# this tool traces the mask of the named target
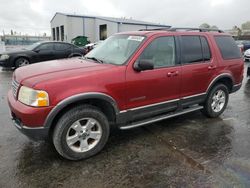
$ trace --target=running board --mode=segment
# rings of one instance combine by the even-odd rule
[[[166,115],[163,115],[155,117],[140,121],[136,122],[133,123],[125,126],[120,127],[121,130],[125,130],[138,127],[148,124],[152,123],[166,119],[167,119],[177,116],[191,112],[199,110],[203,108],[202,106],[194,106],[196,107],[191,107],[187,109],[180,111],[181,112],[170,113]]]

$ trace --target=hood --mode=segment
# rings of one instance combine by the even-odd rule
[[[55,79],[79,75],[82,75],[82,73],[97,71],[109,68],[115,65],[105,64],[101,64],[78,58],[69,58],[71,59],[56,60],[38,63],[23,67],[17,69],[14,74],[14,79],[19,83],[26,85],[25,82],[29,84],[26,86],[32,86],[39,82],[52,79]]]
[[[25,49],[21,50],[19,50],[7,51],[1,52],[1,54],[4,54],[11,55],[19,54],[29,51]]]

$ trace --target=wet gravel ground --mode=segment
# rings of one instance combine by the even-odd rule
[[[6,98],[6,94],[11,84],[12,71],[0,71],[0,187],[96,187],[213,187],[250,187],[250,81],[245,78],[241,90],[234,94],[230,95],[230,100],[227,109],[221,117],[213,119],[208,119],[199,112],[192,113],[156,123],[147,126],[126,131],[114,130],[105,149],[99,154],[89,159],[78,162],[73,162],[62,159],[49,144],[42,142],[37,143],[30,140],[16,130],[10,119]]]

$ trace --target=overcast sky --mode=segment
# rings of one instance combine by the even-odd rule
[[[230,29],[235,25],[239,26],[244,22],[250,20],[250,0],[163,0],[159,1],[155,0],[70,0],[0,0],[0,33],[2,36],[3,30],[8,34],[12,28],[14,31],[31,34],[41,34],[45,32],[50,35],[50,21],[56,12],[60,12],[80,14],[116,17],[123,17],[152,22],[175,26],[183,27],[184,26],[197,27],[205,22],[211,25],[216,25],[222,29]]]

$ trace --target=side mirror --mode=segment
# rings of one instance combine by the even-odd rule
[[[40,49],[35,49],[34,52],[39,53],[40,51]]]
[[[138,60],[134,65],[134,70],[138,71],[138,72],[146,70],[150,70],[154,69],[154,65],[152,61],[150,60],[145,60],[141,59],[143,60]]]

